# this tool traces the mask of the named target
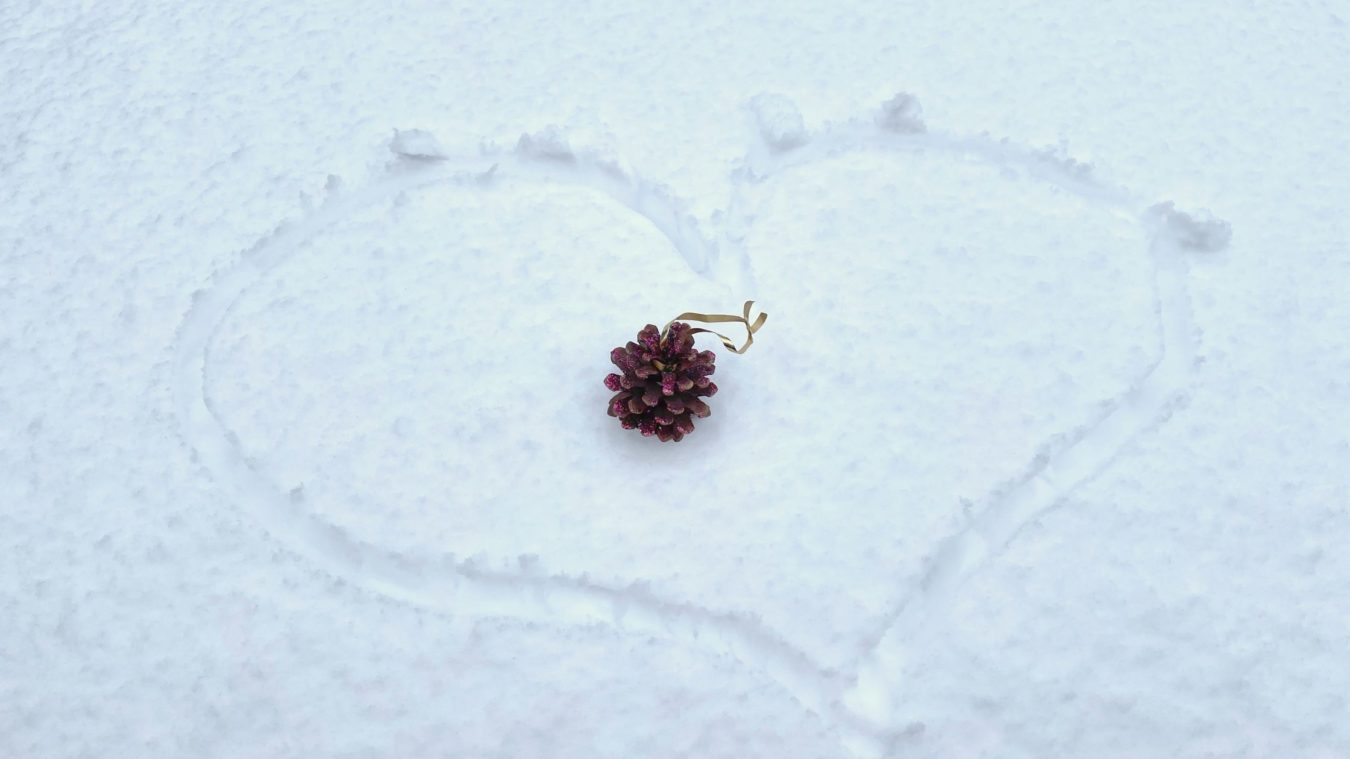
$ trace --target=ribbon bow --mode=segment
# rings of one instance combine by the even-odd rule
[[[754,342],[754,334],[760,329],[767,319],[767,313],[761,312],[755,320],[751,323],[750,314],[754,301],[745,301],[743,315],[739,316],[732,314],[706,314],[695,312],[686,312],[679,315],[666,324],[661,333],[663,340],[671,325],[677,321],[693,321],[705,323],[719,323],[738,322],[744,324],[747,330],[747,338],[745,344],[738,349],[732,340],[726,336],[707,328],[695,328],[690,330],[691,334],[700,333],[708,333],[716,335],[728,349],[737,354],[744,354]]]

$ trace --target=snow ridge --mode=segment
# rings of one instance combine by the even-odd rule
[[[339,579],[391,599],[447,615],[500,616],[557,624],[610,625],[628,632],[659,637],[735,659],[770,676],[804,706],[834,723],[845,746],[856,756],[882,756],[908,733],[897,729],[896,703],[903,687],[904,665],[920,629],[940,618],[964,583],[1008,546],[1024,526],[1065,502],[1076,488],[1100,474],[1136,436],[1164,422],[1185,398],[1185,389],[1198,360],[1198,341],[1185,284],[1187,251],[1220,249],[1231,234],[1226,222],[1188,215],[1165,203],[1147,206],[1126,190],[1096,181],[1089,166],[1057,154],[991,138],[927,131],[916,99],[902,93],[875,115],[808,133],[790,101],[778,97],[758,100],[759,138],[732,176],[733,190],[719,239],[706,236],[675,194],[595,153],[575,150],[554,130],[523,136],[512,151],[484,150],[468,161],[450,158],[429,133],[399,132],[390,147],[397,157],[378,178],[360,190],[342,193],[331,180],[329,199],[306,218],[283,225],[214,276],[196,296],[179,329],[174,352],[175,401],[181,434],[209,475],[280,542]],[[900,589],[884,630],[879,630],[848,673],[825,668],[755,617],[657,597],[641,583],[606,585],[581,577],[546,573],[529,561],[491,568],[453,556],[409,556],[377,547],[307,512],[251,465],[205,395],[210,344],[238,297],[312,235],[360,207],[433,184],[450,183],[489,188],[501,172],[530,180],[597,189],[649,221],[663,234],[692,270],[711,280],[716,272],[753,284],[753,268],[743,241],[754,218],[742,190],[792,168],[857,150],[948,154],[958,161],[978,161],[1029,174],[1142,225],[1150,232],[1160,347],[1158,361],[1092,418],[1043,445],[1023,475],[988,496],[963,527],[936,546],[918,583]]]

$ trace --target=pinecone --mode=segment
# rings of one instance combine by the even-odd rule
[[[711,351],[696,351],[690,325],[674,321],[663,338],[655,325],[649,324],[638,333],[636,342],[630,342],[611,351],[611,361],[622,370],[622,374],[609,374],[605,379],[605,386],[616,393],[609,403],[608,415],[618,417],[624,429],[637,429],[645,436],[655,435],[662,441],[679,441],[694,430],[692,417],[709,417],[710,409],[700,397],[714,395],[718,387],[709,379],[715,370],[715,354]]]

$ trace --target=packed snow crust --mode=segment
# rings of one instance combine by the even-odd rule
[[[304,2],[197,7],[139,1],[118,5],[35,4],[0,8],[0,314],[0,756],[27,757],[678,757],[1336,757],[1348,755],[1350,467],[1350,147],[1350,46],[1342,14],[1304,4],[1076,6],[697,4],[662,10],[546,3],[406,9]],[[772,315],[747,355],[720,354],[713,416],[677,446],[624,431],[603,412],[609,349],[685,310],[734,312],[749,298]]]

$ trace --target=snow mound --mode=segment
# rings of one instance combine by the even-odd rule
[[[908,93],[900,92],[885,102],[875,116],[875,123],[884,130],[899,134],[916,134],[925,132],[926,128],[922,116],[922,107],[917,97]]]
[[[809,137],[802,117],[793,101],[782,95],[770,93],[763,93],[752,99],[750,105],[759,134],[766,144],[774,151],[787,151],[805,144]]]
[[[410,158],[418,159],[441,160],[447,158],[447,154],[432,133],[420,129],[396,130],[394,136],[390,142],[390,150],[396,154]]]
[[[1230,242],[1232,230],[1229,223],[1214,216],[1206,210],[1186,212],[1177,209],[1172,201],[1157,203],[1149,209],[1150,216],[1170,232],[1182,247],[1190,250],[1204,252],[1213,252],[1223,249]]]
[[[561,162],[572,162],[576,160],[576,155],[560,129],[556,126],[552,125],[534,134],[523,133],[517,141],[516,150],[520,155],[535,158],[546,159]]]

